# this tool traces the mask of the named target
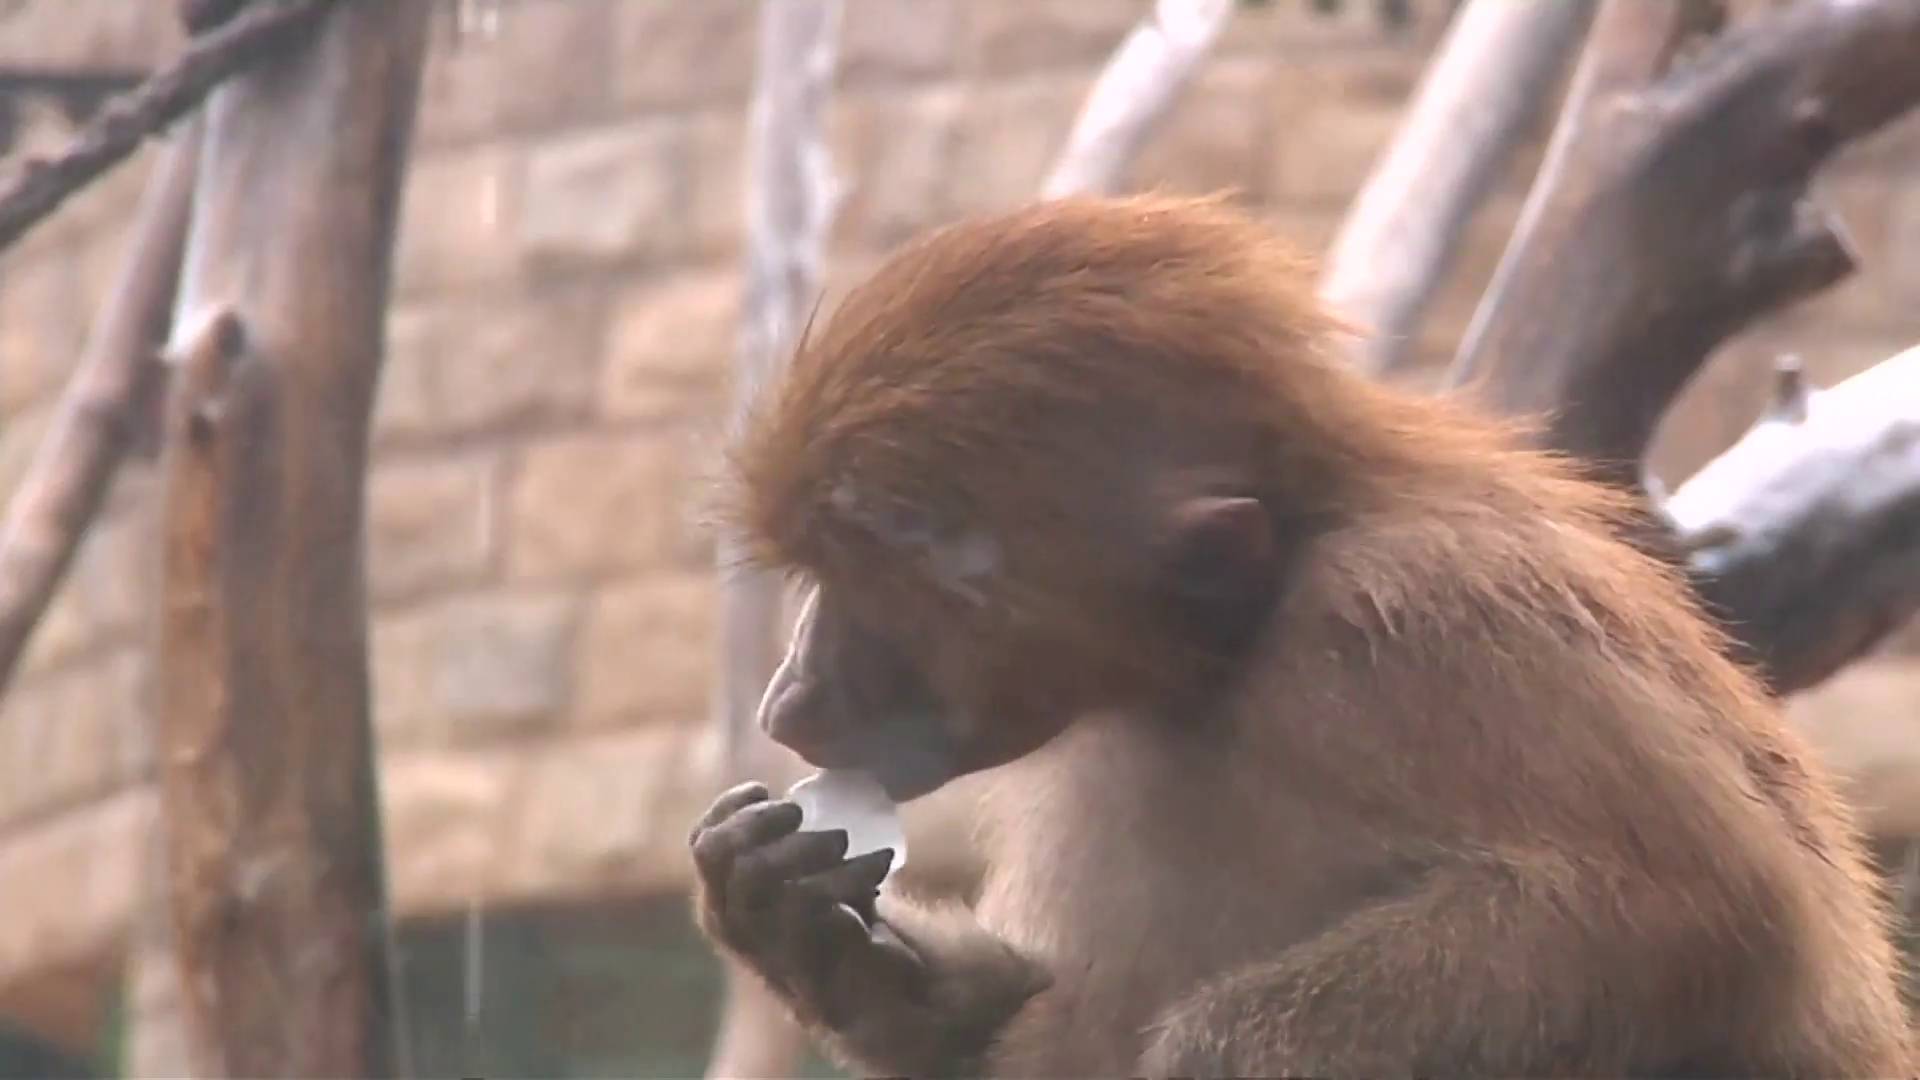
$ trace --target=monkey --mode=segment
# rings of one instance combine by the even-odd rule
[[[881,886],[894,852],[849,853],[843,830],[803,830],[798,807],[749,782],[719,795],[691,831],[696,919],[712,942],[766,981],[833,1057],[861,1074],[894,1076],[1748,1077],[1913,1075],[1887,905],[1838,790],[1674,570],[1622,538],[1640,507],[1462,395],[1430,396],[1368,380],[1340,357],[1346,325],[1314,298],[1312,261],[1225,199],[1153,195],[1057,199],[949,224],[906,243],[805,333],[728,441],[713,510],[746,541],[746,558],[793,581],[808,599],[758,716],[765,733],[817,767],[864,769],[900,803],[973,777],[984,875],[972,907],[912,902]]]

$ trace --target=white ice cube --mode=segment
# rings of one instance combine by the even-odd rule
[[[895,852],[888,873],[889,880],[907,861],[906,839],[896,805],[880,785],[863,771],[827,769],[801,780],[788,791],[786,798],[802,807],[802,830],[812,831],[845,830],[848,836],[847,858],[886,848]]]

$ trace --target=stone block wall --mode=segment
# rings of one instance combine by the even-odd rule
[[[435,41],[405,208],[369,507],[376,691],[394,887],[403,910],[443,909],[476,894],[503,899],[663,887],[679,879],[679,838],[708,781],[701,729],[712,650],[710,547],[690,512],[724,401],[740,294],[742,166],[757,5],[749,0],[507,0],[494,41]],[[139,898],[152,814],[148,733],[152,467],[129,469],[0,713],[0,876],[19,884],[0,942],[0,1011],[32,1016],[34,974],[115,955]],[[1102,62],[1147,5],[1146,0],[849,0],[831,148],[846,193],[831,245],[830,297],[900,240],[928,226],[1030,197]],[[1384,32],[1365,10],[1327,17],[1286,1],[1243,9],[1214,57],[1130,174],[1131,184],[1202,192],[1228,186],[1308,245],[1323,246],[1393,128],[1436,35],[1430,1],[1406,34]],[[1727,351],[1667,427],[1661,458],[1670,474],[1690,468],[1741,430],[1765,393],[1759,362],[1777,348],[1800,350],[1822,381],[1849,373],[1920,337],[1920,127],[1912,122],[1855,155],[1829,184],[1857,235],[1866,273],[1817,303],[1781,316]],[[0,491],[12,490],[40,437],[114,263],[147,160],[118,172],[0,260]],[[0,6],[0,62],[154,64],[178,47],[169,4],[121,0],[21,0]],[[1462,331],[1519,207],[1537,145],[1486,210],[1420,339],[1425,356],[1442,359]],[[28,145],[57,145],[67,132],[57,117],[29,123]]]

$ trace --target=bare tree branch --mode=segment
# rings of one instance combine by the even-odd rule
[[[1663,506],[1686,550],[1698,588],[1727,624],[1752,649],[1778,691],[1786,694],[1816,685],[1867,654],[1920,610],[1920,348],[1913,348],[1825,391],[1806,392],[1797,365],[1782,368],[1773,407],[1742,439],[1680,486]]]
[[[826,240],[839,198],[825,136],[826,110],[833,87],[842,12],[841,0],[784,0],[762,4],[756,86],[751,107],[746,216],[748,225],[744,319],[736,354],[737,382],[731,423],[743,422],[759,390],[779,371],[820,288]],[[719,654],[713,721],[720,735],[727,773],[733,776],[771,756],[754,726],[758,701],[779,659],[785,623],[780,580],[744,564],[736,537],[723,533],[716,544],[720,578]],[[804,1046],[804,1037],[781,1004],[757,979],[730,963],[725,1007],[707,1075],[714,1078],[792,1075]]]
[[[391,1076],[395,1069],[394,989],[370,706],[363,548],[364,487],[373,401],[382,363],[393,241],[424,57],[430,4],[362,1],[337,5],[303,47],[220,88],[209,104],[176,334],[192,358],[174,392],[166,447],[157,740],[174,943],[200,1076]]]
[[[199,141],[196,126],[188,126],[168,148],[147,187],[121,268],[94,320],[84,350],[60,402],[53,422],[7,507],[4,525],[0,525],[0,695],[10,682],[34,630],[60,585],[88,528],[97,514],[140,421],[138,413],[156,397],[162,370],[155,355],[169,328],[188,226]]]
[[[1669,71],[1685,44],[1717,19],[1717,4],[1610,0],[1601,11],[1563,118],[1520,225],[1454,364],[1453,383],[1476,382],[1497,407],[1514,413],[1549,413],[1546,441],[1624,482],[1633,480],[1659,417],[1713,349],[1760,314],[1812,294],[1847,276],[1855,264],[1833,221],[1806,198],[1812,176],[1840,147],[1887,124],[1920,101],[1920,5],[1908,0],[1807,0],[1736,26]]]
[[[136,88],[108,102],[95,114],[68,148],[51,159],[25,161],[0,189],[0,251],[12,244],[82,188],[130,155],[145,141],[193,109],[223,80],[299,36],[334,0],[253,0],[237,18],[193,41],[181,56]]]
[[[1396,138],[1375,165],[1331,247],[1320,289],[1331,305],[1366,332],[1356,361],[1373,374],[1390,374],[1403,368],[1412,356],[1411,338],[1434,292],[1452,264],[1460,238],[1545,103],[1591,18],[1595,0],[1562,0],[1552,3],[1516,3],[1511,0],[1476,0],[1456,15],[1403,116]]]
[[[737,382],[731,424],[743,422],[760,389],[777,374],[820,287],[825,244],[839,198],[824,135],[826,106],[832,90],[842,3],[837,0],[786,0],[763,5],[756,88],[751,106],[746,215],[749,235],[745,274],[744,321],[736,353]],[[743,749],[753,744],[754,716],[760,696],[779,658],[783,604],[777,580],[744,567],[736,539],[722,534],[717,548],[721,586],[719,682],[714,695],[715,723],[723,736],[730,772],[738,769]]]
[[[1073,194],[1107,194],[1118,184],[1124,170],[1153,129],[1168,112],[1226,26],[1235,6],[1233,0],[1157,0],[1153,12],[1132,30],[1101,73],[1075,121],[1065,145],[1043,183],[1039,196],[1046,200]]]

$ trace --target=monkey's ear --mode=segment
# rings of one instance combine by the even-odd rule
[[[1223,603],[1236,606],[1270,583],[1275,555],[1273,524],[1265,506],[1256,497],[1205,495],[1185,498],[1169,508],[1161,561],[1164,584],[1175,597],[1210,604]]]

